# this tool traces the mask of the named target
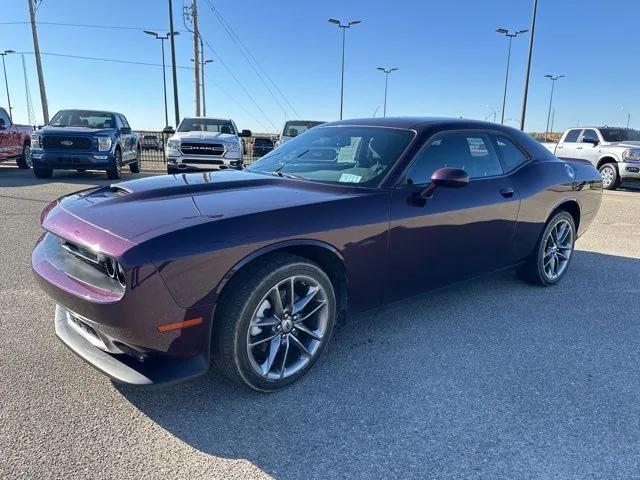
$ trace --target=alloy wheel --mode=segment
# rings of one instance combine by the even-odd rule
[[[32,168],[32,162],[33,164],[32,158],[31,149],[29,145],[25,145],[23,149],[23,157],[24,161],[28,167],[28,168]]]
[[[253,314],[247,332],[246,347],[252,369],[261,377],[272,380],[279,380],[295,374],[305,367],[320,351],[328,330],[329,314],[327,293],[319,283],[310,277],[301,275],[286,278],[272,287],[259,303]]]
[[[616,174],[612,166],[608,165],[603,166],[600,171],[604,188],[606,188],[610,186],[613,182]]]
[[[549,280],[553,281],[558,279],[565,271],[569,262],[573,249],[574,235],[573,228],[570,222],[565,219],[560,219],[550,230],[544,242],[544,252],[542,260],[543,271]]]

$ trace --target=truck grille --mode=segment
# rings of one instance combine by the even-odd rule
[[[186,155],[198,155],[221,156],[224,154],[225,150],[224,145],[220,144],[210,144],[192,143],[186,142],[188,143],[181,143],[180,148],[181,152]]]
[[[71,151],[83,151],[92,150],[93,146],[93,139],[89,137],[56,136],[47,136],[49,135],[43,137],[42,142],[43,148],[46,150]]]

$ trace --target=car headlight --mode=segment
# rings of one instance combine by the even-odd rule
[[[110,150],[112,145],[112,141],[110,137],[97,137],[98,149],[100,151],[108,151]]]
[[[169,139],[167,142],[167,149],[170,150],[177,150],[179,149],[180,141],[177,139]]]
[[[241,144],[233,142],[235,143],[229,143],[225,144],[226,147],[228,152],[239,152],[240,150],[240,145]]]
[[[640,149],[628,149],[623,152],[623,159],[627,162],[634,162],[632,163],[640,162]]]
[[[31,149],[39,149],[41,148],[40,139],[40,135],[36,134],[32,134],[31,137]]]

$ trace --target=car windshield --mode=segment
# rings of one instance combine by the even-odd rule
[[[178,128],[178,132],[184,132],[199,131],[230,134],[236,134],[233,124],[226,120],[221,120],[201,118],[185,118],[180,124]]]
[[[325,123],[320,121],[289,121],[285,123],[282,135],[288,137],[295,137],[303,133],[309,129],[315,126]]]
[[[408,130],[374,127],[340,126],[315,128],[283,144],[250,166],[249,171],[330,183],[353,184],[369,187],[377,186],[382,178],[397,160],[413,138],[413,132]]]
[[[145,134],[144,139],[157,140],[158,138],[157,136],[151,135],[146,135]]]
[[[599,130],[600,131],[605,141],[610,142],[636,141],[640,141],[640,131],[632,129],[624,129],[604,128]]]
[[[60,127],[83,127],[95,129],[111,128],[115,128],[115,122],[114,115],[109,112],[86,111],[78,110],[61,110],[52,119],[49,124],[49,126]]]

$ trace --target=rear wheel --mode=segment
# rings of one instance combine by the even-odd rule
[[[42,179],[46,179],[51,178],[53,173],[53,169],[52,168],[40,167],[34,167],[33,169],[35,177]]]
[[[137,153],[136,160],[132,163],[129,164],[129,166],[131,173],[140,173],[140,168],[141,150],[139,149],[138,148]]]
[[[548,222],[533,253],[526,262],[518,271],[519,276],[527,282],[543,286],[550,286],[559,282],[566,273],[573,253],[576,236],[575,224],[572,216],[567,211],[561,211],[552,217]]]
[[[599,168],[602,179],[602,184],[604,189],[609,190],[614,190],[618,188],[620,184],[620,179],[616,163],[606,163]]]
[[[334,325],[336,306],[334,290],[330,280],[321,268],[305,259],[290,254],[277,254],[256,263],[233,279],[226,289],[222,299],[220,309],[216,315],[213,343],[213,358],[219,369],[227,376],[256,390],[265,392],[279,390],[301,378],[315,363],[328,343]]]
[[[17,164],[20,169],[27,169],[32,167],[32,161],[30,145],[25,143],[22,150],[22,154],[17,160]]]
[[[114,156],[114,161],[112,166],[107,169],[107,177],[110,179],[120,179],[122,172],[122,155],[120,150],[116,149]]]

